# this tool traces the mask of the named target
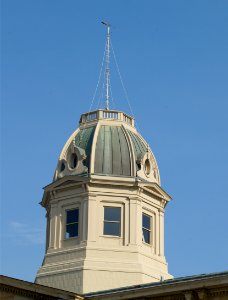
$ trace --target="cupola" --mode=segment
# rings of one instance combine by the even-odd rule
[[[88,112],[81,115],[78,128],[70,137],[66,143],[59,157],[53,181],[44,188],[44,193],[41,204],[46,210],[47,223],[45,256],[41,267],[37,273],[36,279],[37,283],[78,293],[87,293],[158,281],[172,277],[168,272],[168,268],[164,254],[164,210],[171,198],[161,187],[158,167],[154,156],[148,144],[134,127],[134,118],[123,112],[109,109],[109,82],[110,24],[103,22],[107,29],[105,82],[106,88],[106,108]]]

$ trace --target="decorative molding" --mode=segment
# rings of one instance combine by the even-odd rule
[[[47,300],[62,299],[57,297],[44,294],[42,294],[38,292],[29,291],[12,286],[8,286],[8,285],[1,284],[0,286],[0,290],[5,291],[3,292],[14,294],[12,295],[17,295],[27,297],[31,297],[32,299],[43,300]]]

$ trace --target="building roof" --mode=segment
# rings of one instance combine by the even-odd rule
[[[71,299],[79,300],[83,299],[87,300],[92,299],[96,300],[107,299],[111,300],[126,299],[170,299],[174,300],[176,299],[180,300],[191,299],[228,299],[228,271],[215,273],[204,274],[182,277],[144,284],[109,290],[80,295],[67,291],[54,288],[17,279],[0,275],[0,291],[1,299],[6,299],[10,295],[19,295],[27,298],[51,300],[58,299],[72,300]]]
[[[85,299],[145,299],[146,297],[150,297],[150,299],[161,297],[171,297],[169,299],[186,299],[184,295],[190,294],[203,293],[208,296],[212,296],[227,295],[227,298],[223,298],[228,300],[228,271],[214,273],[204,274],[182,277],[170,279],[158,282],[154,282],[146,284],[132,286],[115,289],[108,290],[85,294]],[[193,297],[188,299],[194,299]],[[205,298],[199,298],[202,299],[207,299]],[[219,297],[216,299],[220,299]]]
[[[0,276],[0,298],[3,299],[7,298],[8,294],[23,296],[29,298],[36,299],[41,300],[39,299],[46,300],[53,300],[58,299],[58,300],[62,299],[67,300],[78,299],[82,299],[84,298],[74,293],[63,290],[42,285],[22,280],[14,278],[1,275]]]

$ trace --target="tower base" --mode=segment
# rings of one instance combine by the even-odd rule
[[[137,285],[159,281],[162,279],[168,279],[173,277],[167,272],[167,265],[164,258],[158,257],[149,257],[130,247],[126,252],[126,246],[122,252],[121,249],[105,249],[89,248],[88,246],[84,249],[61,251],[46,254],[44,264],[37,273],[36,283],[69,291],[81,294],[118,288],[128,286]]]

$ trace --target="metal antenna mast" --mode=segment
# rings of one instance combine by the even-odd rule
[[[105,77],[106,81],[106,110],[109,110],[109,75],[110,75],[109,71],[110,53],[110,24],[102,21],[101,23],[106,26],[107,26],[107,39],[105,51],[106,63]]]

